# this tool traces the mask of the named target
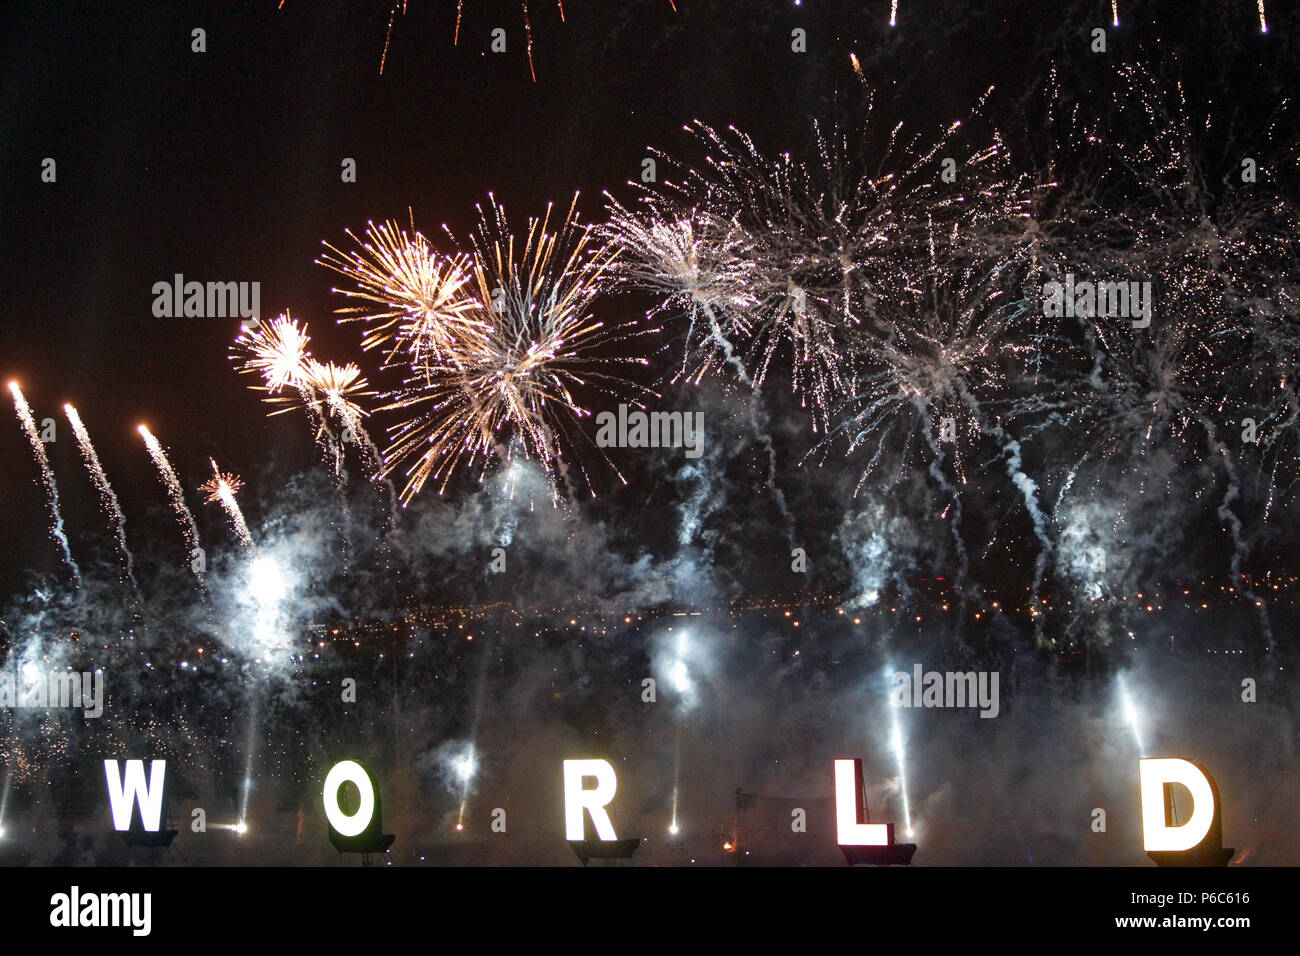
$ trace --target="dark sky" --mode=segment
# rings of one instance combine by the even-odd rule
[[[453,46],[456,3],[415,1],[395,22],[384,75],[377,72],[389,17],[383,2],[240,0],[236,2],[121,4],[44,2],[6,3],[0,42],[0,171],[5,263],[0,273],[0,374],[20,381],[39,418],[57,417],[62,438],[51,450],[73,539],[102,525],[59,407],[66,400],[78,405],[125,507],[129,529],[165,528],[161,491],[134,427],[145,420],[169,449],[189,489],[206,476],[208,456],[249,478],[271,464],[293,471],[313,460],[308,436],[298,420],[268,418],[227,359],[235,321],[153,317],[152,285],[181,272],[187,280],[260,281],[263,315],[291,311],[310,322],[316,354],[340,360],[357,359],[358,329],[331,321],[333,274],[313,263],[325,239],[336,243],[371,219],[408,218],[431,237],[446,222],[463,235],[490,190],[518,220],[583,191],[582,211],[600,220],[604,188],[624,197],[649,144],[692,159],[682,125],[694,118],[751,131],[767,150],[807,150],[810,116],[825,115],[855,86],[846,55],[852,49],[906,120],[931,130],[966,112],[989,84],[1000,84],[1002,117],[1014,142],[1017,100],[1040,79],[1049,60],[1074,64],[1083,88],[1114,61],[1087,56],[1085,30],[1109,21],[1109,4],[944,3],[902,0],[898,29],[888,29],[888,2],[681,0],[567,0],[564,23],[547,0],[530,3],[537,82],[524,55],[524,19],[517,0],[465,0],[459,45]],[[1229,79],[1228,94],[1248,99],[1278,85],[1286,23],[1278,3],[1273,36],[1256,42],[1246,60],[1263,66],[1239,80],[1234,51],[1254,25],[1254,3],[1123,5],[1130,23],[1114,34],[1115,54],[1159,43]],[[15,422],[0,430],[0,499],[6,503],[0,562],[0,594],[19,587],[25,570],[57,570],[34,465]],[[507,30],[507,54],[487,51],[495,26]],[[808,53],[791,53],[790,30],[808,30]],[[39,181],[44,157],[57,161],[57,183]],[[359,181],[341,183],[340,163],[354,157]],[[206,53],[191,52],[193,28],[206,30]]]

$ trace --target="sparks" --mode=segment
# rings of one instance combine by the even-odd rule
[[[235,496],[243,486],[242,480],[233,474],[221,473],[214,460],[210,460],[213,470],[213,477],[200,487],[200,491],[207,495],[207,503],[218,503],[225,509],[244,548],[255,549],[253,540]]]

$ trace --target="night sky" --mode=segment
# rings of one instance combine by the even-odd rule
[[[292,473],[306,464],[309,435],[286,419],[267,421],[232,370],[227,354],[236,324],[218,319],[155,319],[152,286],[181,272],[189,281],[260,281],[264,318],[286,311],[308,322],[320,352],[352,360],[361,331],[332,324],[334,275],[315,263],[323,240],[338,244],[370,220],[395,219],[436,237],[444,223],[463,235],[490,191],[520,220],[582,192],[581,212],[600,221],[603,189],[624,200],[650,146],[690,162],[701,158],[681,129],[691,119],[748,131],[767,152],[809,153],[812,119],[832,117],[857,87],[846,55],[854,51],[894,117],[927,132],[966,114],[990,84],[1000,87],[987,113],[1013,145],[1043,146],[1029,100],[1055,62],[1077,93],[1103,83],[1120,59],[1149,58],[1190,85],[1247,113],[1277,103],[1295,74],[1280,8],[1271,34],[1260,38],[1251,4],[1198,5],[1194,17],[1159,4],[1132,4],[1106,55],[1091,54],[1079,35],[1104,21],[1105,5],[905,4],[895,30],[871,3],[730,4],[572,3],[562,23],[556,7],[536,2],[531,9],[536,83],[529,78],[520,5],[505,0],[465,4],[457,46],[455,4],[414,4],[394,21],[385,72],[378,74],[390,13],[385,4],[156,4],[124,12],[74,4],[13,5],[6,15],[2,218],[11,242],[1,282],[5,376],[18,379],[41,419],[69,400],[79,406],[134,527],[156,501],[150,464],[139,448],[134,426],[147,421],[193,486],[211,457],[240,475],[274,467]],[[20,431],[4,432],[0,492],[10,501],[0,591],[19,590],[27,570],[54,570]],[[66,479],[61,487],[74,536],[93,533],[95,504],[83,482]],[[71,442],[51,446],[57,474],[80,467]],[[792,54],[788,35],[796,25],[808,30],[808,53]],[[487,53],[493,26],[507,30],[507,54]],[[191,30],[206,29],[207,53],[191,53]],[[57,183],[41,183],[41,161],[57,160]],[[357,183],[341,183],[340,163],[356,159]],[[639,304],[622,299],[602,304],[631,315]],[[620,501],[636,508],[642,484]]]

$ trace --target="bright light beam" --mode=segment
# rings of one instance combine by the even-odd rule
[[[891,743],[897,762],[900,792],[902,797],[904,820],[907,837],[913,837],[914,831],[911,820],[905,770],[905,749],[899,721],[898,709],[897,705],[891,705]]]
[[[1129,727],[1140,756],[1146,757],[1146,750],[1142,738],[1140,716],[1126,688],[1122,677],[1118,680],[1119,688],[1119,694],[1121,707],[1124,718]]]

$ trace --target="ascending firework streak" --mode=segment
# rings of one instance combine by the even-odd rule
[[[210,459],[213,469],[214,476],[198,489],[207,496],[207,503],[219,503],[224,507],[241,542],[248,550],[257,550],[240,508],[235,498],[235,494],[244,484],[236,475],[221,473],[214,460]]]
[[[123,561],[124,574],[123,580],[129,587],[133,600],[138,594],[138,584],[134,575],[134,560],[125,539],[125,519],[117,498],[109,482],[86,429],[75,407],[66,402],[63,407],[71,425],[87,468],[99,494],[102,505],[112,521],[119,553]]]
[[[56,482],[31,410],[16,380],[8,384],[14,400],[16,411],[42,473],[42,478],[47,491],[52,523],[50,528],[51,534],[61,547],[65,560],[73,575],[74,582],[79,588],[80,570],[70,554],[69,545],[63,525]]]
[[[137,427],[148,451],[158,470],[167,490],[190,553],[192,570],[202,586],[202,574],[196,561],[199,551],[198,531],[195,520],[184,499],[183,489],[161,445],[146,426],[142,424]]]

